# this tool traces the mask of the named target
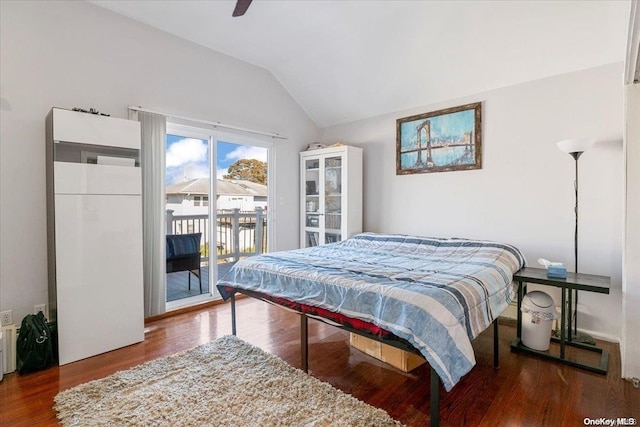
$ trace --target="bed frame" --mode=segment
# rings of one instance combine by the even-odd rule
[[[318,316],[311,316],[298,310],[288,307],[283,307],[284,308],[295,311],[300,314],[301,346],[301,369],[308,374],[308,319],[309,317],[339,328],[412,353],[422,356],[420,352],[407,341],[392,334],[391,339],[387,337],[380,337],[371,333],[362,331],[346,325],[324,319]],[[431,366],[430,371],[430,408],[431,412],[430,423],[430,427],[438,427],[440,419],[439,409],[440,393],[440,379],[436,371]],[[494,349],[494,367],[496,370],[499,366],[498,335],[498,318],[492,322],[493,325]],[[235,293],[230,296],[232,324],[232,334],[237,336],[236,318]],[[281,307],[275,302],[257,297],[240,289],[233,288],[234,291],[272,304]]]

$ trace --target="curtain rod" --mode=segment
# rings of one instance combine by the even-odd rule
[[[139,106],[129,106],[128,108],[132,110],[162,115],[168,118],[172,118],[176,119],[189,121],[197,123],[207,124],[216,127],[241,131],[270,137],[276,139],[282,139],[286,141],[287,137],[277,134],[269,133],[235,126],[224,124],[223,123],[191,118],[187,117],[164,113],[162,112],[146,109]]]

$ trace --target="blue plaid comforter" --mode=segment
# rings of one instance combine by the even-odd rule
[[[419,350],[439,375],[448,392],[476,363],[471,343],[511,302],[516,292],[511,277],[525,264],[522,254],[513,246],[491,242],[462,239],[447,239],[365,233],[337,243],[297,250],[259,255],[241,260],[217,283],[224,300],[232,296],[224,290],[225,286],[254,291],[329,310],[372,323],[408,341]]]

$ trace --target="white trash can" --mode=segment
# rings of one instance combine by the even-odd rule
[[[553,320],[559,317],[553,300],[550,295],[540,291],[531,291],[523,298],[521,307],[522,315],[522,342],[525,346],[538,351],[547,351],[549,348],[552,330],[552,326]]]

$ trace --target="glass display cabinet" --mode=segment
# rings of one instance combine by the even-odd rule
[[[362,231],[362,149],[344,145],[335,147],[306,151],[301,153],[301,247],[308,247],[338,242]]]

